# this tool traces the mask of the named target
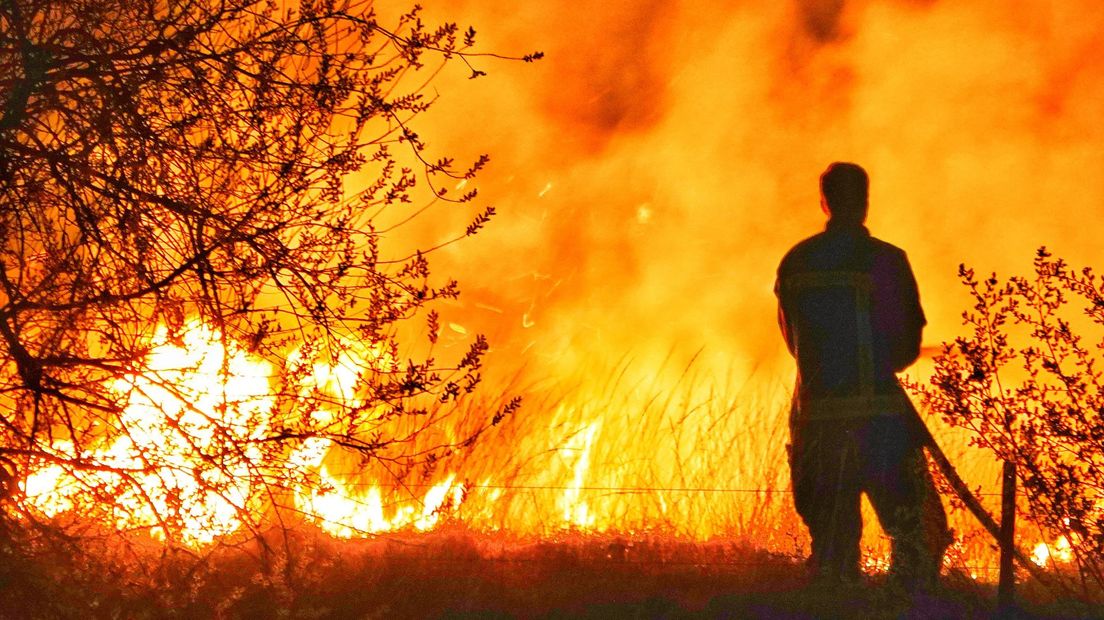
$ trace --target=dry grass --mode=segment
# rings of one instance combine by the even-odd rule
[[[588,617],[813,618],[992,617],[992,590],[962,577],[948,576],[940,592],[911,598],[885,585],[882,577],[870,577],[860,586],[824,588],[808,583],[800,560],[731,542],[699,542],[667,538],[566,533],[555,539],[527,539],[473,532],[458,524],[448,524],[430,533],[402,533],[355,541],[336,540],[316,531],[268,536],[268,553],[256,542],[237,548],[221,547],[200,558],[187,554],[163,554],[152,547],[144,550],[100,547],[60,556],[5,557],[0,574],[0,613],[11,618],[109,617],[114,618],[375,618],[504,617],[535,618]],[[1027,587],[1027,607],[1036,617],[1091,617],[1104,611],[1079,608]]]
[[[521,412],[468,450],[454,455],[391,495],[395,504],[418,502],[417,491],[451,473],[468,483],[466,500],[441,514],[444,523],[429,533],[405,531],[342,541],[306,526],[235,546],[220,546],[198,553],[107,535],[68,540],[48,530],[14,532],[0,550],[0,609],[5,617],[248,618],[554,617],[961,617],[991,616],[995,559],[990,543],[962,511],[951,513],[961,537],[944,593],[916,601],[886,588],[875,574],[860,589],[810,587],[803,572],[808,538],[791,504],[786,463],[785,385],[771,377],[722,378],[693,359],[677,362],[671,357],[652,367],[623,358],[608,367],[612,370],[525,388],[528,398]],[[1027,606],[1043,617],[1104,617],[1104,610],[1088,610],[1030,582],[1020,588]],[[991,465],[965,446],[965,438],[936,432],[968,481],[992,491]],[[884,560],[887,546],[868,509],[864,546],[873,566]],[[586,527],[570,524],[570,515],[592,518]],[[350,482],[378,484],[350,470]],[[464,415],[457,415],[455,432],[462,437]]]

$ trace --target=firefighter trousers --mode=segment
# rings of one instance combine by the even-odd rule
[[[895,416],[878,416],[843,420],[811,421],[794,426],[790,456],[792,482],[796,509],[808,528],[812,538],[812,567],[822,577],[847,580],[858,579],[859,572],[861,527],[861,495],[865,492],[892,544],[890,576],[908,587],[931,584],[937,581],[945,549],[952,540],[945,513],[919,443],[911,435],[903,420]]]

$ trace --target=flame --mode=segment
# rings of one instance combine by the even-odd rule
[[[258,456],[250,441],[267,431],[268,412],[273,404],[270,386],[271,366],[230,343],[224,343],[220,333],[195,321],[189,322],[176,339],[162,326],[153,336],[145,373],[119,378],[112,387],[126,397],[126,405],[118,419],[115,435],[107,446],[77,451],[71,442],[60,441],[51,446],[58,456],[92,462],[129,474],[100,470],[70,470],[50,463],[28,474],[23,489],[29,502],[48,517],[98,504],[104,495],[89,495],[89,489],[96,489],[112,498],[115,525],[120,528],[148,528],[153,536],[165,537],[164,524],[169,515],[180,521],[179,532],[187,543],[207,543],[238,530],[250,493],[249,462]],[[232,429],[232,440],[243,446],[240,458],[228,458],[217,468],[203,468],[200,481],[193,474],[204,451],[216,447],[216,429]]]
[[[1046,567],[1051,560],[1060,563],[1070,563],[1073,559],[1073,549],[1069,540],[1066,536],[1060,536],[1052,545],[1045,542],[1041,542],[1035,546],[1031,556],[1031,560],[1040,567]]]
[[[238,531],[243,526],[243,512],[249,512],[257,473],[250,468],[263,457],[249,440],[262,437],[271,425],[274,401],[270,384],[275,368],[224,338],[219,332],[192,319],[175,338],[162,326],[151,339],[145,373],[119,378],[112,387],[127,398],[117,429],[120,433],[106,446],[77,452],[71,442],[57,441],[52,447],[59,458],[73,458],[126,472],[73,470],[58,464],[42,463],[23,480],[23,492],[29,504],[47,517],[92,508],[111,496],[113,525],[120,529],[147,529],[154,537],[164,537],[167,514],[180,520],[175,530],[186,544],[203,545]],[[309,437],[291,452],[286,465],[315,474],[316,485],[294,488],[295,506],[324,529],[341,538],[410,527],[428,531],[464,501],[465,487],[452,473],[419,497],[413,494],[393,507],[385,505],[382,487],[337,477],[326,467],[326,457],[338,449],[329,439]],[[356,393],[357,377],[365,369],[394,370],[394,358],[383,349],[347,340],[340,342],[332,359],[300,347],[287,357],[288,367],[306,364],[309,369],[298,388],[301,395],[314,391],[333,397],[333,405],[311,412],[311,416],[322,428],[342,425],[337,406],[362,407],[364,395]],[[227,428],[237,433],[231,440],[243,447],[241,458],[213,469],[203,466],[203,451],[216,447],[218,429]]]
[[[297,489],[295,503],[305,514],[314,519],[326,531],[338,537],[349,538],[359,535],[384,531],[391,529],[390,521],[385,518],[381,493],[378,487],[369,488],[364,493],[355,495],[346,490],[343,483],[331,475],[323,463],[325,456],[333,448],[332,441],[319,438],[310,438],[295,452],[290,460],[291,466],[316,469],[319,478],[317,487]]]
[[[595,516],[590,513],[587,503],[580,498],[580,491],[584,484],[590,465],[591,451],[601,425],[599,420],[588,425],[572,438],[568,444],[561,449],[561,454],[565,461],[572,462],[570,466],[573,473],[572,480],[564,492],[560,502],[564,522],[582,528],[592,527],[595,523]]]
[[[320,484],[316,488],[302,489],[297,493],[296,504],[303,512],[311,517],[325,531],[339,538],[354,538],[376,533],[399,530],[412,527],[420,532],[434,528],[443,514],[453,512],[464,500],[465,486],[455,482],[455,475],[450,475],[443,481],[431,487],[420,501],[415,499],[409,501],[386,514],[381,486],[371,486],[366,490],[358,492],[330,474],[322,464],[319,468]]]
[[[891,563],[891,555],[885,551],[878,551],[868,550],[863,556],[861,562],[861,569],[864,573],[871,574],[885,573],[890,569]]]
[[[718,431],[717,410],[729,412],[728,424],[747,423],[731,413],[736,406],[694,381],[637,395],[638,401],[610,404],[610,410],[641,410],[648,415],[637,420],[597,413],[596,405],[578,407],[561,404],[536,440],[559,445],[528,479],[502,469],[503,484],[486,475],[471,485],[460,476],[486,470],[475,457],[465,466],[449,469],[438,480],[404,486],[393,479],[375,479],[340,465],[343,448],[322,437],[310,437],[292,449],[285,466],[310,473],[305,482],[291,489],[294,509],[333,537],[354,538],[400,530],[427,531],[450,519],[478,529],[542,534],[560,530],[631,532],[658,528],[704,540],[718,534],[732,536],[741,514],[752,511],[744,533],[778,548],[780,538],[795,536],[796,518],[764,495],[726,494],[724,486],[739,490],[740,482],[718,484],[718,466],[730,466],[729,474],[748,474],[748,463],[723,454],[724,439],[712,447],[704,438]],[[22,482],[28,503],[46,516],[90,512],[105,492],[115,498],[107,516],[118,529],[143,529],[156,537],[166,537],[167,515],[181,541],[199,547],[239,531],[257,507],[251,503],[256,484],[246,458],[260,459],[248,442],[268,430],[273,414],[272,378],[277,369],[222,337],[219,332],[193,320],[175,337],[160,327],[152,338],[147,372],[118,379],[113,387],[127,398],[119,426],[129,432],[98,448],[79,451],[70,443],[58,441],[54,453],[131,472],[129,480],[111,471],[73,471],[55,463],[43,463]],[[357,375],[367,369],[395,369],[396,362],[385,350],[348,341],[329,357],[302,347],[287,357],[288,368],[306,367],[299,393],[316,392],[332,396],[335,406],[310,413],[319,425],[341,425],[336,404],[363,405],[364,395],[356,392]],[[213,471],[197,467],[198,452],[215,444],[215,420],[239,433],[234,439],[245,446],[243,459]],[[889,548],[864,498],[864,572],[884,572],[889,566]],[[1051,544],[1038,543],[1031,558],[1040,566],[1071,561],[1074,547],[1064,535]],[[649,451],[647,478],[625,456],[628,443]],[[686,441],[706,451],[685,461],[664,458],[666,441],[677,456]],[[666,391],[669,408],[649,412],[648,405]],[[532,446],[518,445],[519,458],[532,459]],[[969,557],[971,550],[957,540],[955,556]],[[523,488],[543,493],[519,504]],[[714,413],[695,420],[691,413],[710,406]],[[674,438],[658,433],[665,427],[687,436]],[[753,434],[764,439],[779,432],[758,430]],[[696,425],[705,425],[704,435],[694,435]],[[496,440],[475,447],[490,450]],[[681,485],[660,484],[678,477]],[[192,472],[203,470],[202,485]]]

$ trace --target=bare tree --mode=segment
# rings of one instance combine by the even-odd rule
[[[458,295],[457,283],[432,279],[424,250],[397,257],[386,250],[391,230],[378,224],[412,218],[427,201],[473,202],[475,191],[455,196],[446,189],[474,176],[487,161],[484,155],[468,166],[431,157],[410,121],[433,103],[422,90],[443,63],[460,63],[477,78],[470,51],[476,33],[450,24],[428,28],[416,8],[385,28],[368,0],[267,0],[3,0],[0,5],[0,457],[12,482],[4,510],[34,517],[26,495],[36,475],[49,470],[51,484],[69,484],[64,501],[87,513],[176,537],[191,524],[221,534],[214,520],[253,527],[301,485],[319,484],[310,467],[336,445],[370,459],[391,459],[398,469],[433,460],[443,450],[468,443],[518,405],[515,400],[467,425],[463,436],[410,449],[413,438],[476,387],[486,342],[479,336],[459,359],[439,364],[432,354],[438,328],[433,301]],[[400,327],[420,316],[425,344],[416,355],[400,346]],[[487,206],[459,236],[473,235],[494,213]],[[371,179],[354,193],[347,191],[354,172]],[[203,518],[197,504],[228,514]]]

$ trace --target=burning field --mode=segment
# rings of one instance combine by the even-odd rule
[[[330,40],[340,51],[283,66],[280,54],[323,40],[321,20],[305,20],[303,40],[242,49],[235,81],[159,65],[127,94],[164,82],[172,86],[110,120],[58,111],[117,100],[102,94],[131,78],[128,61],[182,52],[171,45],[110,49],[111,78],[84,85],[91,55],[60,3],[20,0],[1,12],[5,32],[41,34],[51,58],[35,80],[13,34],[3,45],[7,108],[0,130],[11,165],[4,163],[3,386],[6,557],[16,558],[0,579],[4,605],[56,605],[47,617],[92,612],[135,617],[274,614],[384,617],[479,613],[531,616],[820,615],[849,599],[849,613],[878,617],[906,613],[879,595],[808,590],[802,568],[810,543],[790,496],[787,415],[794,371],[776,324],[775,268],[788,247],[823,228],[816,178],[831,160],[859,161],[871,174],[870,230],[909,252],[927,318],[925,355],[907,374],[923,386],[935,371],[940,345],[960,337],[971,298],[956,276],[960,263],[1006,275],[1026,272],[1042,244],[1074,265],[1104,265],[1097,228],[1104,215],[1104,13],[1095,2],[884,0],[517,2],[486,0],[430,2],[408,19],[394,2],[352,3],[392,29],[338,19]],[[955,595],[934,609],[957,615],[988,614],[998,570],[997,545],[948,492],[944,498],[956,537],[944,564]],[[1055,590],[1020,574],[1025,602],[1042,612],[1067,599],[1101,603],[1076,553],[1078,538],[1022,520],[1015,538],[1036,565],[1081,585]],[[927,414],[934,436],[991,513],[1000,514],[1000,462],[968,429]],[[890,545],[864,503],[863,566],[872,584],[884,581]],[[182,137],[161,143],[124,126],[151,102],[180,108],[149,126]],[[298,70],[314,79],[332,61],[339,69],[293,98],[256,94]],[[434,30],[450,20],[480,29],[472,49],[463,30]],[[216,29],[195,40],[214,49],[234,38]],[[287,138],[348,132],[322,146]],[[242,21],[257,38],[268,33],[250,9]],[[404,69],[375,82],[356,76],[397,65]],[[12,172],[35,160],[51,164],[37,172]],[[265,116],[273,109],[308,110],[300,116]],[[209,95],[181,104],[176,91]],[[401,98],[411,88],[433,106]],[[226,115],[205,125],[204,107]],[[275,167],[250,168],[272,153]]]

